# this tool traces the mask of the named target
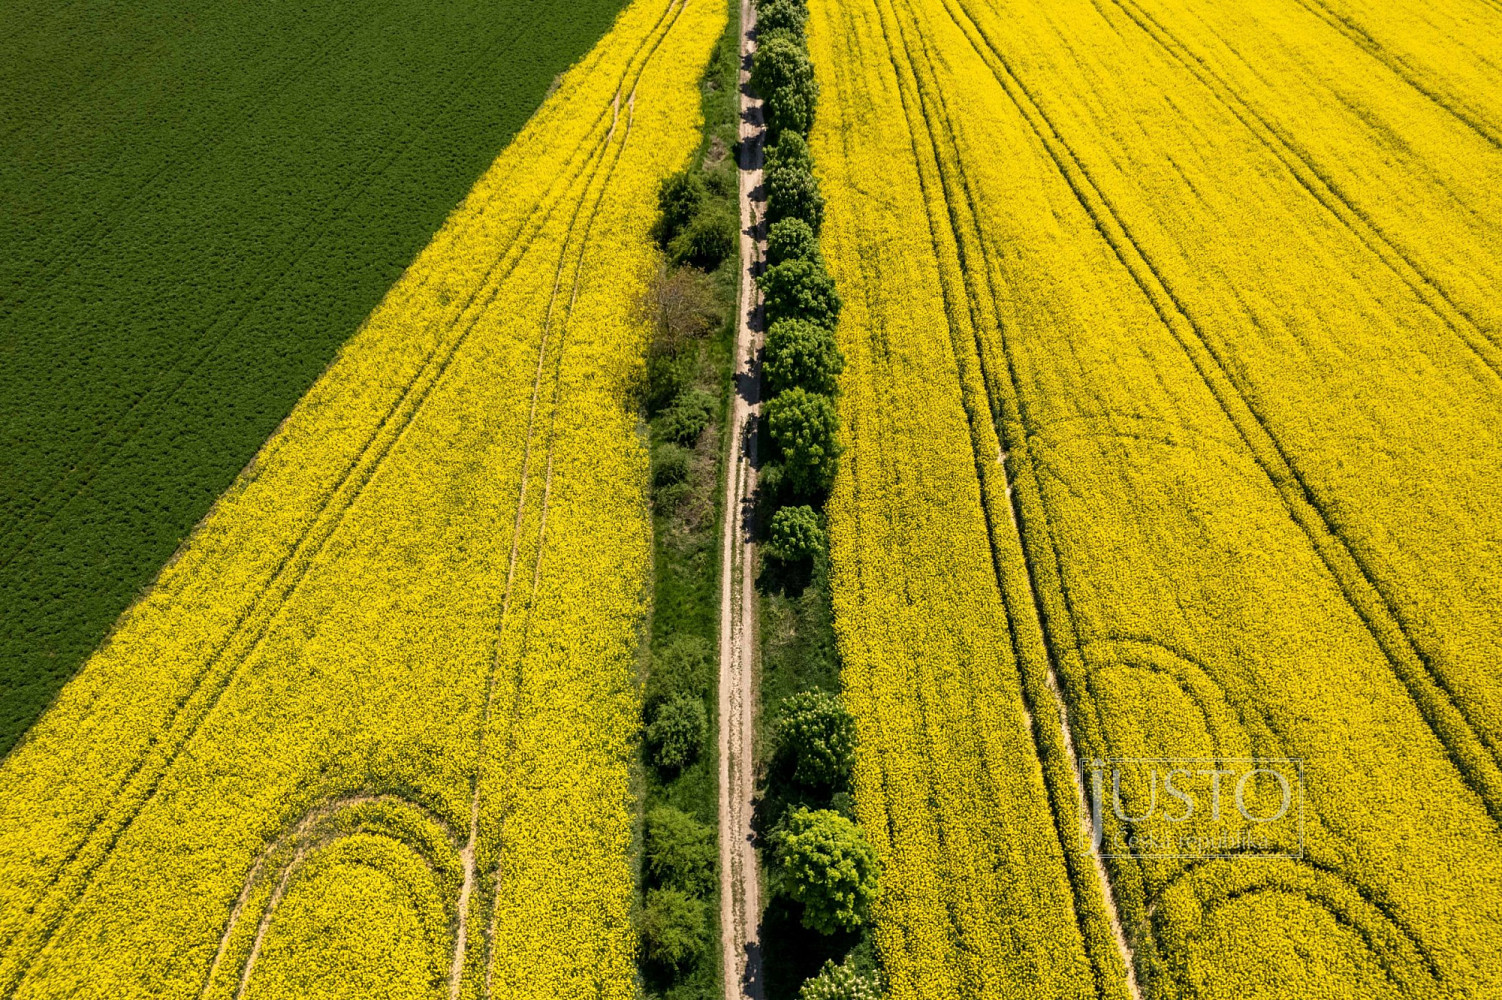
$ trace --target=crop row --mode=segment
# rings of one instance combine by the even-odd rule
[[[1085,943],[1072,980],[1024,944],[1053,916],[1037,889],[1007,892],[995,993],[1117,994],[1124,987],[1082,839],[1073,758],[1301,758],[1305,826],[1270,846],[1287,857],[1150,857],[1140,849],[1104,861],[1139,986],[1147,996],[1482,996],[1497,988],[1498,821],[1495,681],[1483,667],[1499,634],[1496,567],[1481,555],[1497,531],[1482,481],[1502,451],[1484,413],[1496,411],[1494,222],[1485,181],[1497,155],[1471,127],[1326,25],[1314,39],[1345,61],[1292,61],[1293,42],[1251,29],[1252,14],[1194,3],[1008,5],[1004,14],[984,0],[872,0],[871,4],[817,5],[810,33],[831,123],[813,137],[831,201],[825,251],[851,305],[842,324],[849,473],[837,484],[830,519],[847,681],[872,691],[911,660],[941,663],[969,711],[936,719],[916,671],[890,689],[902,710],[852,698],[862,731],[865,807],[891,825],[889,884],[923,844],[891,802],[894,770],[934,772],[944,740],[1001,741],[1016,725],[979,716],[1007,700],[979,693],[999,675],[1024,691],[1043,783],[1009,790],[1005,844],[1021,847],[1015,819],[1052,807],[1059,838],[1025,852],[1071,893]],[[888,897],[881,940],[900,995],[972,994],[962,961],[919,963],[918,941],[989,955],[986,927],[966,911],[994,876],[928,867],[943,909],[913,890]],[[964,578],[966,608],[991,607],[995,648],[1015,654],[984,675],[936,618],[935,588]],[[1360,113],[1308,95],[1336,84],[1385,95]],[[927,821],[948,834],[946,804],[932,795]],[[1411,155],[1388,155],[1391,135],[1412,136]],[[940,521],[944,489],[965,532]],[[1128,816],[1148,806],[1137,788],[1124,795]]]
[[[641,0],[626,11],[489,171],[180,553],[0,769],[0,996],[209,994],[341,996],[378,981],[394,995],[446,994],[456,973],[459,996],[630,996],[635,981],[629,783],[638,708],[633,682],[647,568],[646,462],[629,388],[638,382],[646,334],[636,314],[638,282],[653,271],[651,190],[695,145],[699,73],[726,17],[722,4]]]

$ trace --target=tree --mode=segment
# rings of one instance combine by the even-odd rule
[[[777,142],[768,147],[765,154],[765,171],[797,168],[811,173],[813,166],[813,158],[805,137],[797,132],[786,132],[780,136]]]
[[[676,889],[655,889],[647,893],[639,924],[645,952],[652,961],[675,970],[697,958],[704,950],[707,924],[704,902]]]
[[[763,370],[770,393],[774,395],[799,386],[809,392],[833,395],[837,388],[837,380],[844,367],[844,360],[829,329],[804,320],[782,319],[772,324],[767,335]]]
[[[824,551],[826,544],[825,533],[820,525],[817,513],[807,505],[783,507],[776,511],[771,521],[767,550],[772,557],[784,563],[801,563]]]
[[[653,749],[655,764],[666,770],[678,770],[695,760],[703,743],[707,726],[707,716],[701,699],[692,695],[679,693],[672,696],[659,704],[646,734],[648,743]]]
[[[774,838],[779,889],[804,906],[802,925],[823,935],[858,930],[868,918],[878,881],[878,858],[858,826],[832,810],[810,810],[801,806],[791,812]]]
[[[882,1000],[884,987],[882,975],[876,969],[866,970],[859,969],[848,959],[837,966],[832,960],[828,960],[817,975],[805,981],[799,993],[799,1000]]]
[[[771,223],[768,230],[766,261],[770,267],[790,260],[804,260],[812,262],[821,260],[817,239],[812,226],[803,218],[789,217]]]
[[[758,6],[757,28],[760,36],[767,36],[774,32],[785,32],[796,40],[803,39],[808,14],[802,0],[768,0]]]
[[[767,196],[767,218],[772,222],[793,218],[805,220],[815,232],[822,226],[824,203],[817,179],[810,170],[794,165],[765,171],[764,180]]]
[[[785,131],[806,133],[812,124],[817,100],[818,88],[808,56],[796,39],[788,31],[772,31],[761,37],[752,62],[751,85],[762,98],[770,138],[777,141]]]
[[[669,249],[675,261],[708,271],[715,270],[725,258],[735,255],[739,233],[739,222],[737,214],[727,206],[718,203],[701,209],[671,241]]]
[[[686,813],[670,806],[659,806],[650,810],[646,817],[645,858],[648,871],[661,885],[693,894],[706,893],[712,889],[715,875],[716,849],[713,830]]]
[[[649,682],[653,697],[664,697],[676,694],[706,690],[712,681],[714,674],[711,658],[712,647],[704,638],[695,635],[679,634],[654,653]]]
[[[664,242],[670,240],[698,213],[706,198],[706,189],[701,173],[690,168],[673,175],[664,181],[659,191],[659,207],[662,219]]]
[[[833,283],[820,262],[805,260],[788,260],[767,269],[758,279],[759,286],[763,292],[768,316],[771,321],[794,318],[807,320],[834,330],[841,308],[841,302]]]
[[[811,496],[827,489],[833,479],[840,450],[837,440],[838,418],[835,408],[829,397],[793,387],[768,402],[766,409],[769,434],[782,455],[785,481],[798,495]]]
[[[795,780],[810,788],[840,788],[846,786],[853,763],[855,739],[854,720],[840,697],[821,691],[803,691],[784,698],[779,708],[778,729],[778,747],[795,759]]]
[[[671,405],[662,412],[659,424],[661,434],[667,440],[687,444],[694,442],[711,421],[716,407],[716,400],[712,394],[702,389],[686,389],[678,393]]]

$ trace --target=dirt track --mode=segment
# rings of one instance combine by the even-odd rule
[[[719,694],[719,826],[723,962],[726,1000],[760,1000],[763,995],[759,939],[760,897],[757,856],[751,824],[753,807],[756,632],[751,499],[756,485],[756,423],[762,323],[760,295],[754,281],[764,250],[761,204],[763,129],[760,99],[750,95],[748,84],[750,57],[754,49],[755,11],[749,0],[741,0],[742,43],[739,195],[741,228],[740,247],[742,265],[736,350],[737,359],[723,525]]]

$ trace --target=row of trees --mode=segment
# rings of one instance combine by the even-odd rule
[[[751,84],[762,97],[769,142],[764,171],[768,224],[766,266],[759,279],[768,322],[763,369],[766,429],[775,459],[761,470],[764,509],[771,508],[764,552],[787,566],[822,558],[828,546],[821,510],[835,475],[841,451],[836,401],[844,360],[834,336],[842,304],[818,247],[825,207],[807,140],[817,108],[818,87],[806,49],[804,0],[758,0],[758,48],[752,61]],[[768,837],[773,861],[771,888],[800,908],[803,927],[838,941],[864,932],[878,884],[878,860],[854,818],[850,792],[855,742],[854,722],[839,696],[815,689],[784,698],[778,714],[778,744],[772,780],[785,787],[769,789],[767,800],[782,803]],[[864,936],[840,965],[831,961],[802,987],[803,1000],[863,1000],[880,996],[882,980]]]

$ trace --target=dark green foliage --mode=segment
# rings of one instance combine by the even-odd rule
[[[785,698],[779,709],[777,738],[780,751],[795,761],[794,777],[800,784],[813,789],[847,788],[854,757],[855,735],[854,720],[840,697],[821,691],[804,691]]]
[[[639,925],[645,954],[652,961],[667,968],[676,970],[692,962],[702,954],[706,945],[708,925],[705,902],[676,889],[655,889],[648,892]]]
[[[773,31],[762,37],[752,61],[751,85],[763,99],[768,136],[775,142],[787,131],[806,133],[812,125],[818,93],[818,87],[809,58],[795,37],[786,31]]]
[[[701,699],[691,694],[675,694],[658,704],[646,734],[648,744],[652,749],[654,762],[665,771],[677,771],[697,759],[707,731],[707,716]]]
[[[786,132],[777,141],[766,149],[764,170],[771,171],[787,169],[796,169],[811,173],[813,169],[813,159],[805,137],[797,132]]]
[[[768,431],[781,456],[787,486],[799,496],[812,496],[827,490],[834,476],[840,449],[837,439],[839,426],[837,412],[829,397],[793,387],[766,403]]]
[[[802,0],[768,0],[758,6],[757,28],[759,35],[764,37],[776,32],[786,32],[796,40],[802,40],[808,15],[807,10]]]
[[[785,261],[794,260],[821,261],[821,257],[815,232],[809,223],[800,218],[787,218],[771,223],[768,230],[766,260],[768,266],[774,266]]]
[[[774,223],[784,219],[802,219],[816,232],[822,225],[824,203],[816,177],[809,171],[797,166],[789,166],[767,171],[765,175],[765,184],[767,192],[767,218]]]
[[[647,872],[661,886],[678,889],[694,895],[705,895],[712,891],[715,883],[717,850],[713,828],[672,806],[658,806],[647,812],[645,827],[645,859]]]
[[[786,563],[799,563],[807,561],[826,550],[827,541],[817,513],[813,508],[806,505],[784,507],[776,511],[771,521],[767,551],[774,558]]]
[[[649,689],[655,697],[665,697],[682,693],[695,693],[707,691],[714,683],[716,665],[713,661],[714,646],[703,635],[681,633],[665,639],[654,648]]]
[[[795,387],[800,387],[810,392],[832,395],[836,392],[838,376],[843,371],[844,360],[832,334],[826,327],[799,319],[782,319],[773,324],[768,332],[765,350],[764,373],[770,393],[774,395]]]
[[[773,322],[785,319],[801,319],[833,329],[836,325],[841,307],[841,301],[832,281],[820,262],[804,260],[789,260],[767,269],[758,279],[769,320]]]
[[[0,144],[0,556],[0,754],[10,746],[246,464],[539,103],[553,78],[587,50],[623,6],[622,0],[476,0],[458,5],[379,0],[355,6],[323,0],[222,3],[17,0],[6,5],[0,45],[0,116],[9,139]]]
[[[877,887],[878,867],[876,856],[859,826],[833,810],[812,810],[800,807],[791,811],[773,838],[777,868],[774,876],[779,890],[804,906],[802,922],[807,928],[826,935],[857,930],[866,922]]]
[[[669,242],[688,225],[704,204],[707,195],[705,181],[701,172],[691,167],[665,179],[659,191],[659,205],[664,241]]]
[[[663,411],[659,419],[659,429],[665,440],[689,444],[695,441],[712,420],[718,407],[715,397],[703,389],[691,388],[679,393],[669,407]]]
[[[689,352],[653,350],[647,356],[647,381],[645,398],[643,402],[648,414],[656,414],[668,407],[690,383],[692,363],[695,359]]]
[[[652,449],[651,460],[653,483],[654,487],[662,487],[682,483],[688,478],[692,453],[689,449],[673,443],[662,443]]]
[[[711,272],[725,260],[735,256],[738,248],[739,230],[739,216],[729,206],[716,202],[701,209],[672,241],[669,248],[674,261]]]

